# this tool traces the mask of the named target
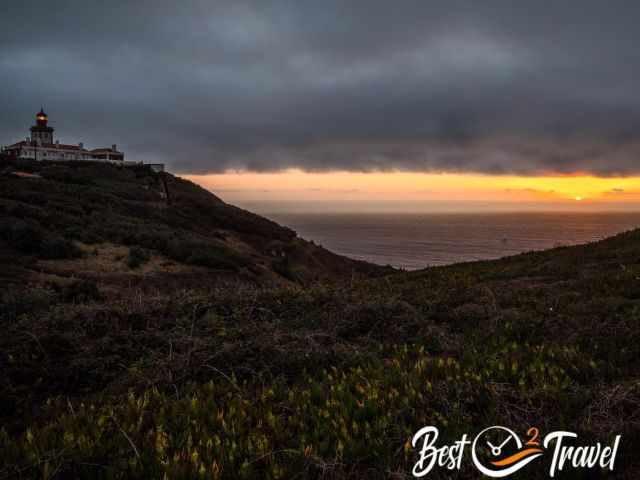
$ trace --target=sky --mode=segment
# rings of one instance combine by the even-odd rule
[[[60,1],[43,8],[42,2],[26,0],[3,4],[0,34],[0,144],[9,144],[26,137],[36,111],[43,105],[60,141],[97,147],[117,143],[128,159],[166,163],[169,170],[196,181],[231,202],[347,209],[407,209],[468,208],[498,204],[505,208],[640,208],[640,28],[640,2],[567,0],[561,2],[424,0],[390,2],[373,0],[207,1]]]

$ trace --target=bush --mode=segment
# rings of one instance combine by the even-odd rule
[[[4,239],[10,246],[21,252],[31,254],[35,254],[45,259],[59,259],[76,258],[82,255],[81,251],[72,241],[68,240],[60,235],[50,232],[43,228],[38,222],[31,220],[23,220],[12,217],[8,217],[0,226],[0,238]]]
[[[72,404],[68,398],[51,401],[53,415],[40,424],[31,424],[24,435],[11,437],[0,430],[0,462],[13,468],[10,473],[45,452],[60,452],[55,460],[60,478],[94,478],[104,472],[104,478],[321,478],[324,465],[336,465],[329,478],[387,478],[384,473],[409,471],[417,455],[409,442],[418,425],[432,424],[451,432],[469,432],[480,422],[490,424],[505,418],[497,402],[501,392],[485,385],[509,385],[512,395],[535,395],[535,401],[547,406],[551,400],[566,398],[574,379],[566,371],[580,356],[580,352],[518,345],[513,348],[503,346],[489,358],[479,362],[473,356],[463,362],[451,357],[432,357],[423,348],[404,344],[385,351],[385,359],[363,358],[352,366],[333,367],[313,374],[303,373],[298,382],[288,383],[264,374],[241,384],[234,375],[189,386],[180,398],[156,387],[139,392]],[[63,355],[74,347],[64,336],[43,338],[47,352],[56,347],[56,355]],[[32,478],[49,478],[52,466],[44,460],[33,465]],[[557,402],[563,413],[576,412],[571,402]],[[592,369],[588,363],[578,362],[572,373]],[[622,405],[616,405],[619,418],[625,414]],[[636,409],[635,401],[627,408]]]
[[[148,253],[143,249],[139,247],[135,246],[129,249],[129,253],[127,261],[127,265],[133,269],[137,268],[148,261],[150,257]]]
[[[241,267],[247,264],[247,260],[226,247],[225,246],[209,244],[197,241],[180,239],[173,239],[168,242],[166,252],[167,256],[174,260],[185,263],[207,267],[236,271]]]
[[[235,255],[225,249],[202,246],[202,247],[196,249],[186,258],[186,263],[203,266],[211,268],[219,268],[229,270],[237,270],[240,266],[234,261]]]
[[[0,319],[14,319],[21,315],[45,310],[49,308],[52,302],[52,295],[50,290],[44,288],[34,287],[24,291],[13,292],[8,291],[0,295]]]
[[[343,319],[337,324],[336,333],[340,338],[350,340],[360,337],[371,337],[382,341],[387,336],[391,335],[396,339],[408,340],[415,332],[419,318],[414,307],[404,301],[392,300],[380,301],[376,300],[363,303],[350,305],[345,308]]]
[[[82,253],[75,243],[60,236],[54,236],[48,236],[43,239],[40,245],[40,249],[39,253],[42,258],[49,259],[64,259],[81,257]]]
[[[65,303],[84,303],[92,301],[99,301],[103,299],[103,297],[97,286],[96,281],[83,279],[81,280],[75,280],[65,285],[55,284],[51,285],[58,295],[61,301]]]
[[[12,247],[24,253],[37,253],[40,249],[43,238],[43,230],[35,222],[31,222],[9,217],[0,226],[0,233],[3,239]]]
[[[274,272],[278,273],[278,274],[287,279],[294,281],[296,280],[294,273],[292,272],[289,264],[288,257],[280,257],[272,259],[271,266]]]

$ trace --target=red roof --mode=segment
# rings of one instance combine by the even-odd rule
[[[81,150],[87,152],[89,151],[76,145],[58,144],[46,144],[42,146],[44,146],[48,148],[57,148],[64,149],[77,150]]]
[[[118,151],[110,148],[97,148],[99,149],[95,149],[91,150],[91,153],[110,153],[121,154],[123,153]]]
[[[81,151],[89,153],[89,151],[83,148],[81,149],[79,145],[57,144],[41,144],[39,145],[34,145],[40,148],[55,149],[72,150],[77,151]],[[10,149],[21,147],[31,147],[35,146],[31,143],[26,141],[22,141],[6,147]]]

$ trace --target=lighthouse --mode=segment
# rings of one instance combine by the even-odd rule
[[[5,157],[23,159],[31,159],[39,161],[74,161],[85,160],[110,163],[125,166],[134,166],[142,163],[125,161],[123,152],[117,150],[117,145],[113,144],[110,148],[100,148],[92,150],[86,149],[83,143],[71,144],[63,144],[53,138],[54,129],[48,125],[48,116],[42,107],[36,115],[36,123],[30,127],[30,136],[21,141],[0,149],[0,156]],[[155,164],[150,168],[163,169],[163,164]]]
[[[42,108],[36,115],[36,124],[30,128],[31,136],[31,142],[40,145],[53,145],[53,135],[54,129],[48,126],[48,117]]]

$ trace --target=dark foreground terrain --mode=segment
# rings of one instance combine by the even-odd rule
[[[578,432],[581,445],[611,441],[616,433],[624,436],[614,472],[568,470],[556,478],[638,478],[640,460],[640,231],[632,231],[598,243],[408,273],[395,272],[336,256],[269,221],[230,206],[196,186],[166,174],[99,166],[6,163],[0,179],[0,422],[0,478],[409,478],[417,455],[407,442],[422,425],[438,426],[442,445],[492,425],[505,425],[524,435],[529,426],[538,426],[542,434],[561,429]],[[481,478],[466,456],[460,474],[437,469],[427,478]],[[516,478],[547,478],[548,460],[525,468]]]

